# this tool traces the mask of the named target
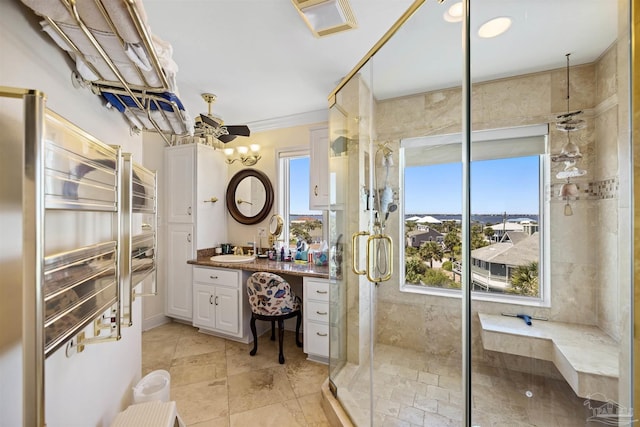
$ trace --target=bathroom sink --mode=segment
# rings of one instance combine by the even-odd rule
[[[214,256],[210,258],[211,261],[231,263],[237,263],[250,262],[254,260],[256,256],[250,255],[243,255],[226,254]]]

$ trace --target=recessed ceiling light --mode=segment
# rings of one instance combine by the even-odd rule
[[[462,21],[463,10],[463,6],[462,2],[457,2],[450,6],[450,8],[443,14],[445,21],[450,22],[458,22]]]
[[[487,22],[480,27],[478,31],[478,36],[482,38],[490,38],[495,37],[502,34],[507,31],[510,27],[512,22],[511,18],[507,17],[499,17],[491,20]]]

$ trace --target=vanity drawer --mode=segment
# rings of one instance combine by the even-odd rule
[[[308,280],[305,282],[306,286],[305,293],[305,298],[309,300],[329,301],[329,287],[327,281],[322,281]]]
[[[307,322],[305,331],[306,345],[306,353],[325,357],[329,357],[329,325],[327,324],[311,322]]]
[[[238,286],[239,282],[239,271],[235,270],[223,269],[210,268],[194,267],[193,272],[193,281],[206,284],[212,284],[228,286]]]
[[[313,321],[328,322],[329,318],[329,307],[328,303],[324,302],[314,301],[308,301],[306,307],[306,312],[304,313],[307,319]]]

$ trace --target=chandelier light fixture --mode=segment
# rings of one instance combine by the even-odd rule
[[[248,147],[244,146],[239,146],[235,148],[225,148],[224,152],[227,157],[226,161],[229,165],[237,161],[241,163],[245,166],[254,166],[262,158],[258,153],[261,147],[257,144],[252,144]],[[237,150],[238,157],[232,159],[231,157]]]

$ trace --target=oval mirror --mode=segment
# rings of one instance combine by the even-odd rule
[[[274,197],[273,188],[269,179],[264,173],[255,169],[244,169],[235,174],[230,181],[227,189],[226,198],[227,209],[233,218],[240,223],[248,225],[258,223],[264,220],[267,216],[272,208]]]
[[[270,235],[277,239],[280,235],[282,233],[283,223],[283,219],[280,215],[276,214],[272,215],[272,216],[270,220],[269,227],[269,231]]]

